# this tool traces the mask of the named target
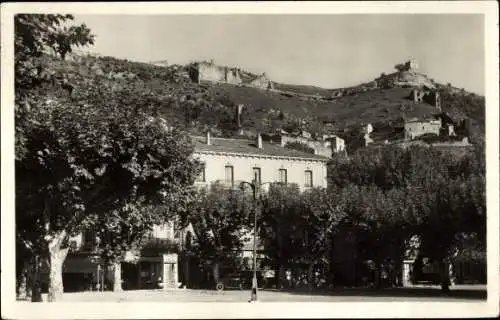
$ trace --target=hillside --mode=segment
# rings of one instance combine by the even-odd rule
[[[227,137],[234,136],[237,131],[235,117],[237,104],[244,104],[242,119],[243,131],[249,137],[257,132],[269,132],[281,128],[289,132],[304,129],[314,134],[333,133],[346,136],[351,134],[343,134],[370,123],[376,128],[387,128],[404,119],[426,117],[438,112],[435,107],[426,103],[417,103],[410,99],[412,86],[373,86],[374,81],[356,87],[332,90],[306,86],[275,84],[275,90],[263,90],[250,87],[225,84],[193,84],[187,75],[185,66],[157,66],[150,64],[133,62],[108,57],[74,55],[65,61],[49,58],[55,73],[68,74],[67,78],[76,90],[91,79],[97,78],[118,89],[130,87],[140,88],[149,93],[153,104],[158,107],[158,113],[166,119],[170,125],[181,127],[195,134],[201,134],[209,128],[217,135]],[[466,118],[472,119],[475,137],[480,137],[484,132],[484,98],[464,91],[452,90],[451,86],[435,84],[442,96],[442,108],[456,121]],[[320,95],[323,99],[314,99],[303,95]],[[298,95],[288,94],[282,91],[294,92]],[[332,98],[334,92],[343,92]]]

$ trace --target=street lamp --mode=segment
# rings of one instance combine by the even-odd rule
[[[257,255],[256,250],[256,241],[257,225],[257,221],[258,209],[260,209],[258,203],[260,187],[270,182],[260,184],[256,172],[252,183],[244,181],[240,185],[240,189],[244,190],[244,186],[245,184],[249,185],[252,189],[253,193],[254,207],[255,212],[254,213],[253,241],[253,272],[252,287],[251,298],[249,302],[257,301],[257,290],[258,286],[257,279],[257,264],[256,260]]]

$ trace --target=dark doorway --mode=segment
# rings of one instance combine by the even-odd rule
[[[137,264],[125,263],[124,261],[122,264],[122,277],[123,289],[126,290],[135,290],[139,288],[139,269]]]

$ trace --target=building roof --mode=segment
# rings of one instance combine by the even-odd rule
[[[258,149],[254,140],[240,139],[210,138],[212,144],[208,145],[206,143],[206,137],[192,136],[193,143],[195,147],[195,152],[219,152],[243,154],[251,155],[295,158],[299,158],[307,160],[324,161],[330,160],[326,157],[303,152],[287,148],[282,147],[278,145],[262,142],[263,147],[262,149]]]
[[[441,118],[435,115],[433,116],[427,117],[423,119],[416,118],[410,119],[404,121],[404,124],[411,123],[425,123],[437,121],[441,120]]]

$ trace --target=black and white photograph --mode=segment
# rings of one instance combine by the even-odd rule
[[[2,316],[9,319],[181,317],[200,318],[315,317],[418,317],[499,316],[498,159],[498,4],[494,1],[454,2],[400,2],[399,8],[388,2],[310,3],[300,2],[180,3],[8,3],[2,8]]]

